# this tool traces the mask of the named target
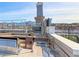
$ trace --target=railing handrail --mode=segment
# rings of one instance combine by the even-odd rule
[[[52,34],[48,33],[48,38],[49,36],[50,41],[52,41],[53,46],[52,46],[54,50],[55,48],[56,52],[57,50],[59,54],[63,56],[79,56],[79,44],[73,41],[69,40],[68,39],[56,34]],[[61,51],[61,52],[60,53],[60,51]]]
[[[69,40],[68,39],[63,37],[56,34],[50,34],[57,39],[58,40],[59,40],[64,43],[70,47],[74,49],[79,49],[79,44],[73,41]],[[73,46],[74,45],[76,46]]]

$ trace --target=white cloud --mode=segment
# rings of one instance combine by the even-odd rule
[[[75,15],[73,14],[78,15],[79,13],[79,8],[62,8],[60,9],[46,9],[45,8],[44,13],[47,12],[49,14],[58,14],[62,15],[60,14],[67,15],[65,14],[69,15],[73,15],[71,14]]]
[[[15,20],[18,19],[19,19],[18,22],[20,20],[21,22],[20,18],[21,19],[32,20],[35,21],[31,18],[35,17],[36,11],[35,9],[22,9],[24,10],[12,11],[1,13],[0,14],[0,21],[11,20],[17,21]]]
[[[79,8],[62,8],[60,9],[45,9],[44,14],[45,12],[45,16],[50,17],[48,16],[52,17],[53,21],[62,22],[75,22],[79,23]]]
[[[0,13],[0,17],[2,15],[17,15],[28,14],[34,14],[35,13],[35,9],[22,9],[24,10],[12,11],[8,12]]]

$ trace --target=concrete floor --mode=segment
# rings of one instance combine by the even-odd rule
[[[4,54],[0,55],[2,57],[42,57],[42,48],[38,46],[37,47],[35,42],[34,44],[33,48],[33,52],[30,51],[32,50],[26,49],[21,49],[21,50],[18,55],[6,54]]]
[[[19,53],[17,54],[19,55],[15,55],[9,54],[10,55],[6,54],[0,55],[2,57],[54,57],[54,55],[52,54],[50,54],[50,52],[48,48],[44,46],[45,44],[44,45],[40,45],[40,44],[39,40],[37,44],[37,42],[34,43],[33,48],[33,52],[30,51],[32,50],[26,49],[21,49]]]

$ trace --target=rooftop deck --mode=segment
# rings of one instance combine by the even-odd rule
[[[20,49],[19,54],[18,55],[12,54],[0,54],[1,57],[50,57],[48,56],[53,57],[55,56],[48,51],[50,51],[49,48],[48,49],[45,45],[48,43],[46,42],[42,41],[44,42],[40,41],[36,41],[38,42],[34,42],[33,48],[33,52],[30,51],[32,50],[26,49]]]
[[[39,38],[34,36],[34,38],[36,38],[35,42],[34,40],[33,48],[33,52],[30,51],[32,50],[20,48],[15,48],[11,47],[13,48],[8,47],[4,47],[0,48],[0,49],[4,48],[4,50],[8,48],[10,52],[12,49],[13,51],[11,52],[15,52],[16,49],[17,53],[18,54],[7,54],[3,53],[5,54],[0,54],[0,56],[11,57],[9,56],[13,57],[17,57],[15,56],[19,57],[23,56],[24,57],[74,57],[72,56],[77,57],[79,57],[79,44],[75,42],[69,40],[63,37],[56,34],[53,34],[47,33],[48,38],[48,42],[46,39],[46,41],[41,38],[42,37]],[[15,37],[25,37],[27,36],[19,35],[0,35],[2,37],[12,37],[10,38]],[[41,39],[42,40],[37,40],[37,39]]]

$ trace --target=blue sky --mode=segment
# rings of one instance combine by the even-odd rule
[[[7,21],[7,22],[11,21],[9,22],[19,21],[17,22],[21,21],[19,22],[26,21],[35,21],[34,17],[36,17],[36,2],[0,2],[0,21],[3,22]],[[71,23],[76,22],[74,23],[79,23],[79,3],[75,2],[77,3],[73,2],[72,3],[68,2],[47,2],[49,3],[45,2],[43,4],[44,14],[45,18],[49,18],[48,17],[52,18],[52,22],[55,23]]]
[[[0,20],[3,21],[11,21],[9,22],[13,21],[12,22],[16,21],[20,22],[18,21],[27,21],[31,20],[32,21],[33,20],[34,21],[33,17],[36,15],[34,14],[35,8],[35,3],[31,3],[30,1],[30,3],[26,2],[15,2],[17,3],[13,2],[0,2]]]

